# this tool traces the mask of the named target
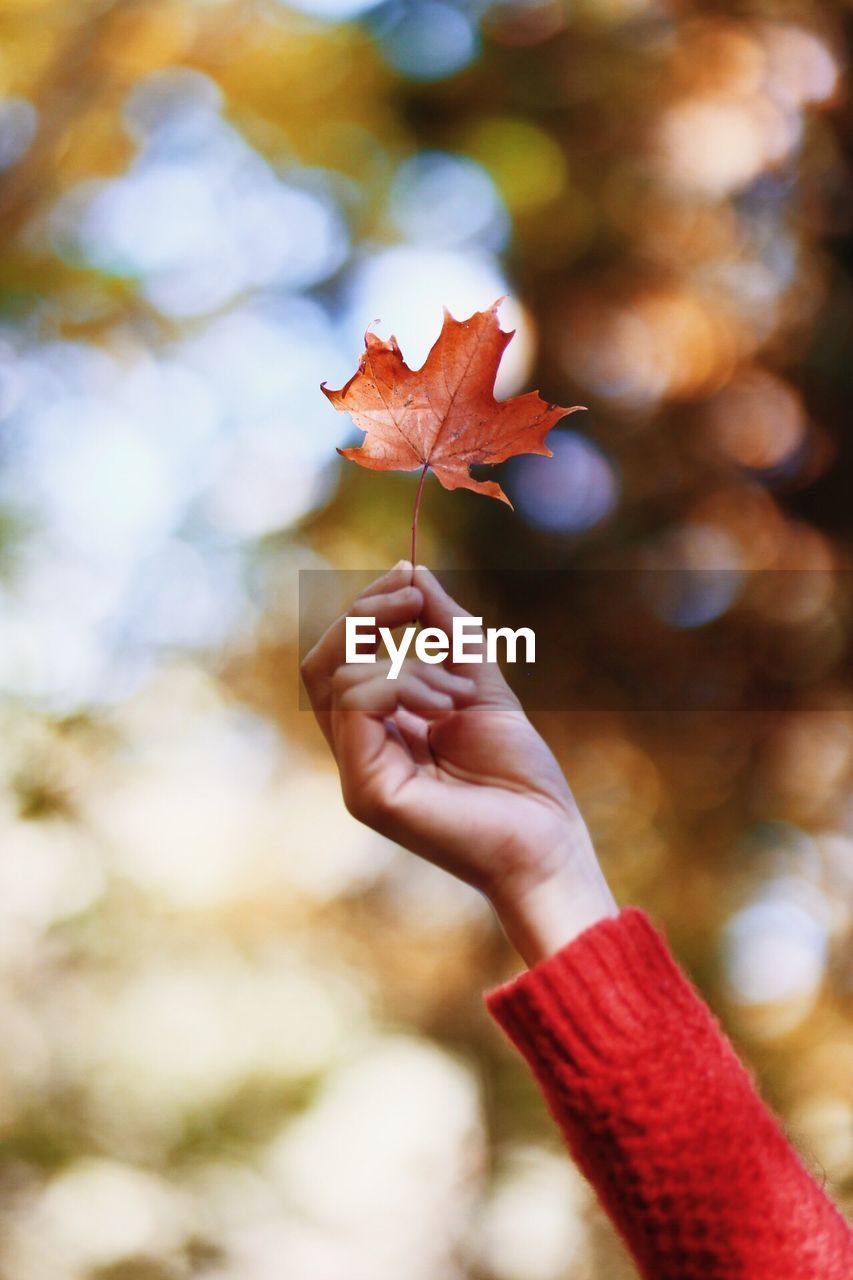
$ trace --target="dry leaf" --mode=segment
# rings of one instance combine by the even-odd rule
[[[496,402],[493,391],[500,358],[515,331],[501,331],[496,313],[502,299],[491,308],[459,322],[445,309],[441,333],[420,370],[412,370],[406,365],[395,337],[385,342],[369,331],[365,336],[365,349],[355,375],[337,392],[321,388],[336,409],[349,413],[366,438],[360,447],[337,450],[344,456],[371,470],[432,470],[445,489],[467,488],[511,504],[498,483],[473,479],[468,469],[473,464],[494,464],[523,452],[553,456],[544,439],[558,420],[584,406],[568,408],[548,404],[535,392]]]

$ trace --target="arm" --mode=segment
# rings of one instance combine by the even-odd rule
[[[675,964],[663,940],[642,912],[628,908],[617,919],[594,926],[557,954],[485,997],[491,1013],[527,1060],[569,1148],[625,1240],[643,1276],[660,1280],[838,1280],[853,1275],[853,1236],[841,1216],[801,1164],[707,1007]]]
[[[619,913],[598,865],[591,841],[558,764],[494,666],[484,664],[457,671],[413,662],[396,681],[386,680],[384,664],[345,666],[343,620],[338,620],[305,660],[302,671],[315,712],[337,760],[346,804],[362,821],[480,889],[489,898],[509,938],[531,969],[485,998],[490,1011],[526,1058],[570,1149],[649,1280],[839,1280],[853,1274],[853,1239],[841,1216],[807,1173],[764,1105],[706,1006],[679,970],[643,913],[629,909]],[[464,613],[427,571],[403,563],[372,585],[351,610],[393,627],[416,620],[450,631],[453,617]]]

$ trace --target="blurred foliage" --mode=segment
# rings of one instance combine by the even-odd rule
[[[535,716],[564,763],[619,897],[650,909],[722,1018],[810,1163],[848,1209],[853,1203],[853,1030],[849,1016],[853,882],[850,557],[852,297],[848,9],[820,0],[701,4],[663,0],[301,0],[291,9],[273,0],[0,0],[0,1026],[3,1280],[245,1280],[411,1277],[481,1280],[588,1280],[634,1274],[589,1193],[566,1159],[532,1081],[483,1013],[480,991],[517,969],[483,901],[350,821],[311,718],[296,708],[297,569],[383,567],[405,552],[415,477],[371,475],[340,465],[333,448],[350,437],[317,389],[352,373],[365,326],[377,315],[414,365],[437,332],[443,302],[459,317],[509,294],[501,316],[516,331],[499,385],[590,408],[554,434],[554,459],[519,459],[502,470],[516,510],[427,486],[420,546],[429,564],[478,571],[496,617],[507,609],[505,568],[723,570],[738,588],[657,600],[658,622],[639,629],[645,668],[668,667],[676,650],[723,662],[737,688],[738,648],[718,651],[719,627],[734,618],[749,661],[762,645],[791,687],[779,705],[676,714],[595,707]],[[544,590],[524,602],[537,631],[565,630],[567,668],[602,641],[599,627]]]

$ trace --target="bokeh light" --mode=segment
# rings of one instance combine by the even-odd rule
[[[484,1207],[478,1231],[478,1250],[490,1272],[502,1280],[556,1280],[565,1274],[566,1261],[583,1253],[587,1245],[588,1226],[584,1213],[589,1201],[589,1190],[575,1171],[560,1157],[537,1148],[521,1146],[502,1153],[498,1182],[490,1199]]]
[[[708,404],[702,419],[711,441],[721,453],[737,465],[753,470],[764,471],[782,469],[795,457],[803,443],[807,427],[804,408],[797,393],[778,378],[761,369],[745,369],[729,381],[725,388]]]
[[[508,117],[488,117],[476,123],[466,140],[469,150],[489,170],[513,213],[528,211],[553,202],[563,192],[566,181],[566,162],[560,148],[546,132],[529,121]]]
[[[402,6],[380,26],[379,47],[383,55],[395,69],[417,81],[441,80],[462,70],[476,55],[478,43],[476,27],[464,8],[435,0],[421,0],[416,5]]]
[[[802,885],[789,886],[798,892],[789,898],[771,884],[767,888],[765,898],[743,909],[730,921],[727,932],[728,944],[727,976],[738,1000],[756,1004],[786,1001],[799,997],[814,997],[823,975],[827,945],[826,934],[820,920],[802,906]]]
[[[395,174],[389,198],[389,211],[395,225],[406,239],[419,243],[442,247],[477,243],[487,250],[498,251],[505,247],[510,229],[508,216],[493,181],[483,167],[463,156],[436,152],[421,152],[403,163]]]
[[[344,320],[344,332],[354,352],[363,345],[363,317],[373,315],[390,327],[384,317],[397,313],[393,328],[408,366],[420,368],[441,327],[442,307],[446,307],[458,319],[487,308],[510,291],[496,259],[483,252],[401,246],[382,251],[357,264],[352,276]],[[508,296],[498,313],[502,329],[515,329],[516,336],[503,356],[494,394],[501,399],[517,391],[527,378],[533,360],[535,343],[533,326],[517,300]],[[401,315],[395,303],[400,296],[406,297],[406,309]]]
[[[518,506],[532,525],[564,533],[581,532],[596,525],[607,517],[614,508],[618,499],[618,481],[605,455],[591,442],[576,432],[560,429],[548,438],[554,458],[549,461],[534,457],[521,458],[514,466],[513,492]]]

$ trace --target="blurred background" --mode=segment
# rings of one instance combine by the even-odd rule
[[[719,568],[663,601],[641,640],[650,671],[681,636],[701,656],[730,616],[786,674],[789,692],[779,706],[686,714],[579,709],[535,718],[564,763],[619,898],[648,908],[712,1003],[818,1178],[853,1208],[853,1029],[851,1025],[853,857],[850,564],[853,374],[851,125],[844,98],[846,4],[833,0],[475,0],[0,0],[0,1217],[0,1274],[4,1280],[612,1280],[635,1274],[562,1148],[525,1068],[484,1012],[481,992],[519,970],[484,901],[350,820],[318,732],[297,703],[297,570],[383,568],[406,554],[416,475],[370,475],[334,453],[358,435],[319,393],[353,373],[368,323],[397,336],[410,365],[423,360],[447,305],[459,319],[507,294],[500,318],[518,331],[500,371],[500,395],[538,387],[549,401],[590,406],[552,434],[555,458],[521,458],[499,469],[515,509],[428,483],[421,516],[420,557],[436,568],[477,570],[500,616],[501,568]],[[547,629],[559,604],[543,594],[528,601],[530,624]],[[587,618],[566,638],[567,660],[584,651]]]

